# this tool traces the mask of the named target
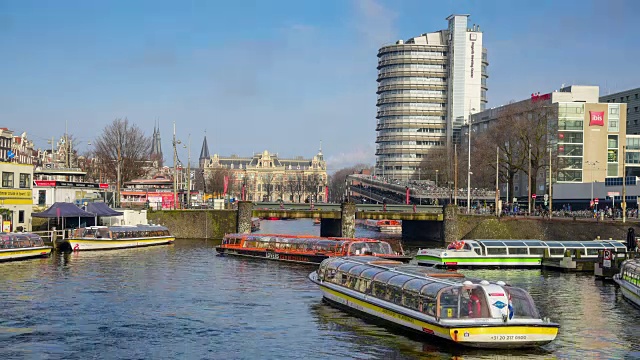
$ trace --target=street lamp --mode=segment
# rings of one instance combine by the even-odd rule
[[[585,161],[585,164],[591,166],[591,188],[591,199],[590,205],[593,201],[593,170],[595,170],[595,166],[600,163],[598,162],[600,161],[593,161],[595,162],[589,161]]]
[[[178,187],[177,178],[177,145],[182,143],[181,142],[181,141],[176,139],[176,129],[175,122],[174,120],[173,127],[173,138],[172,142],[174,153],[173,165],[174,167],[174,179],[173,183],[174,201],[174,210],[176,209],[177,197],[177,185]]]
[[[435,186],[437,189],[438,185],[438,174],[439,170],[435,169],[437,170],[435,170],[436,174]]]

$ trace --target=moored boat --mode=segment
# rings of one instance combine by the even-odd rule
[[[622,263],[620,271],[618,274],[614,275],[613,279],[620,287],[622,296],[640,308],[640,258],[626,260]]]
[[[354,256],[369,255],[385,259],[391,259],[406,262],[411,261],[411,256],[404,255],[402,251],[394,252],[389,243],[375,239],[359,238],[321,237],[310,235],[258,234],[229,234],[224,237],[222,243],[215,248],[219,254],[241,256],[300,263],[320,263],[326,258],[338,256]]]
[[[402,225],[401,221],[395,220],[386,219],[378,220],[370,219],[366,219],[363,224],[366,228],[384,233],[402,233]]]
[[[25,259],[39,257],[46,257],[50,255],[52,248],[53,247],[45,245],[43,240],[39,235],[32,233],[0,233],[0,261],[8,261]]]
[[[611,250],[615,257],[625,257],[626,247],[624,242],[613,240],[575,241],[509,240],[465,240],[453,242],[447,249],[419,249],[415,257],[418,264],[422,265],[455,268],[460,267],[542,267],[542,257],[547,256],[551,258],[563,258],[567,250],[578,251],[582,259],[597,259],[599,250]]]
[[[139,225],[135,226],[94,226],[75,229],[69,239],[61,240],[61,248],[66,245],[71,250],[76,251],[117,249],[170,244],[174,242],[175,238],[166,227],[159,225]]]
[[[493,283],[466,278],[462,274],[446,272],[398,262],[364,256],[360,257],[339,257],[327,259],[320,264],[319,269],[309,275],[310,280],[320,286],[324,298],[328,303],[351,312],[398,326],[435,339],[444,339],[466,346],[484,348],[519,348],[543,345],[555,340],[560,325],[541,318],[530,295],[524,290],[499,282]]]

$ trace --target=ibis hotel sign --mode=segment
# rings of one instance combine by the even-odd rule
[[[589,111],[590,117],[589,126],[604,126],[604,111]]]

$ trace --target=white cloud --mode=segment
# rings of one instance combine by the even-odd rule
[[[357,164],[364,164],[373,166],[375,162],[375,148],[371,145],[367,146],[360,146],[348,152],[343,152],[333,155],[327,156],[326,159],[328,170],[331,174],[332,173],[343,168],[353,166]]]

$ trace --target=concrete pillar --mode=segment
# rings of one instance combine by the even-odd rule
[[[341,226],[342,232],[341,236],[344,237],[351,237],[349,238],[355,237],[355,217],[356,207],[354,203],[349,202],[347,203],[341,203]]]
[[[252,211],[253,203],[249,201],[238,201],[237,220],[237,233],[251,233],[251,225]]]
[[[458,209],[456,205],[452,204],[447,204],[443,209],[443,225],[442,227],[443,231],[443,235],[442,237],[445,243],[450,243],[457,240],[458,234],[458,230],[457,215]]]

